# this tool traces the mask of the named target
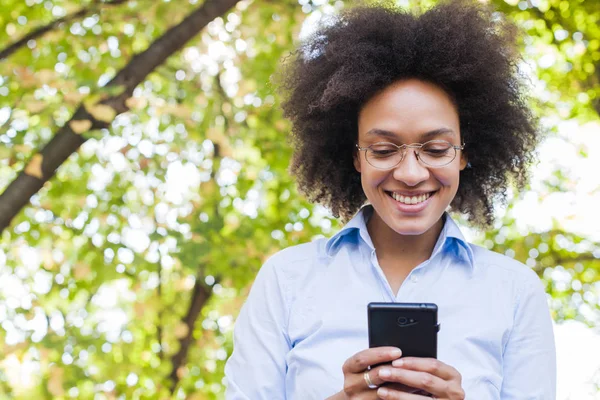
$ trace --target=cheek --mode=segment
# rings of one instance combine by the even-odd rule
[[[362,181],[363,187],[373,187],[379,185],[387,179],[388,173],[375,170],[375,171],[371,170],[367,170],[363,169],[362,176]]]
[[[453,186],[458,186],[459,182],[460,171],[459,170],[453,171],[443,171],[439,170],[435,175],[435,178],[444,186],[450,187]]]

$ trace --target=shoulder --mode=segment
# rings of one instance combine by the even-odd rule
[[[319,238],[307,243],[291,246],[277,252],[268,258],[266,263],[271,265],[277,269],[284,269],[289,265],[295,265],[320,258],[325,255],[325,246],[327,238]]]
[[[328,258],[325,252],[326,238],[319,238],[307,243],[291,246],[277,252],[269,257],[261,268],[258,275],[257,279],[261,278],[261,274],[265,279],[271,280],[275,280],[283,292],[285,297],[290,297],[295,287],[305,282],[317,273],[321,266],[327,263]]]
[[[487,268],[495,268],[509,274],[519,275],[524,278],[537,277],[535,273],[531,268],[519,261],[508,256],[492,251],[480,246],[469,243],[474,255],[475,263],[479,266]]]
[[[469,243],[473,253],[477,270],[486,275],[490,275],[503,282],[510,282],[517,286],[519,291],[526,290],[526,288],[537,290],[541,287],[541,282],[538,276],[534,270],[521,262],[505,255],[492,251],[480,246]]]

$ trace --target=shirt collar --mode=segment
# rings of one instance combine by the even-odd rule
[[[337,249],[342,243],[344,239],[357,232],[363,240],[370,248],[374,250],[374,246],[368,233],[367,227],[367,223],[373,211],[372,206],[363,206],[358,212],[342,229],[329,239],[327,240],[325,250],[327,255],[332,256]]]
[[[444,215],[445,223],[437,243],[432,254],[432,257],[443,248],[445,243],[452,241],[457,245],[458,256],[467,261],[470,267],[473,268],[475,264],[474,253],[469,243],[468,243],[459,227],[447,212]],[[463,251],[459,251],[461,247]]]
[[[343,243],[345,238],[349,238],[350,235],[358,233],[361,239],[373,250],[375,249],[367,229],[367,223],[373,212],[373,208],[370,204],[361,208],[357,214],[338,232],[326,242],[325,250],[327,255],[332,256],[335,252]],[[474,266],[474,255],[471,247],[465,238],[458,226],[448,213],[445,213],[443,217],[445,220],[444,226],[432,253],[432,258],[445,247],[444,245],[450,241],[453,241],[465,251],[458,251],[458,255],[466,260],[471,268]]]

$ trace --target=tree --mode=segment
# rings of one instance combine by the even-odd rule
[[[284,247],[332,233],[340,225],[323,208],[309,204],[298,195],[287,171],[290,150],[284,138],[290,126],[282,117],[270,79],[281,59],[291,52],[306,16],[332,12],[344,5],[340,2],[296,1],[126,1],[10,0],[0,12],[0,31],[9,35],[0,65],[0,215],[5,218],[0,241],[0,354],[0,392],[3,397],[34,398],[91,398],[95,396],[131,398],[222,398],[223,361],[230,355],[232,324],[255,273],[269,255]],[[556,319],[579,318],[590,324],[597,313],[598,245],[558,226],[547,232],[532,232],[524,239],[511,218],[512,202],[501,224],[480,236],[478,241],[530,264],[546,282]],[[551,93],[571,105],[568,117],[593,119],[597,84],[577,76],[562,77],[559,63],[534,71],[547,82]],[[206,23],[198,23],[176,45],[160,46],[188,16],[204,13]],[[555,46],[558,55],[568,51],[567,40],[550,43],[545,23],[530,31],[533,46]],[[526,25],[525,10],[496,1],[501,10]],[[591,43],[599,38],[590,18],[581,40]],[[576,84],[587,88],[588,100],[575,102],[577,88],[567,89]],[[561,190],[568,176],[546,184],[548,191]],[[158,48],[163,56],[153,63],[142,58]],[[598,61],[590,43],[581,59]],[[582,303],[594,310],[592,314],[580,314]],[[555,106],[549,102],[544,109],[550,116]],[[21,184],[33,188],[28,192],[16,190]],[[130,70],[137,79],[123,79]],[[527,55],[533,60],[542,55],[534,52]],[[57,145],[60,136],[70,144]]]
[[[14,325],[2,337],[9,345],[3,349],[3,359],[40,367],[32,386],[18,385],[9,372],[2,381],[4,393],[25,397],[89,397],[98,390],[134,398],[163,396],[172,391],[190,393],[202,385],[205,395],[216,398],[223,389],[212,384],[220,382],[227,320],[217,318],[223,307],[226,317],[239,301],[230,299],[236,290],[244,288],[266,256],[281,246],[309,239],[319,228],[322,218],[305,208],[308,204],[295,197],[291,180],[285,175],[287,147],[279,138],[287,127],[276,107],[270,88],[264,86],[283,51],[287,50],[303,11],[293,5],[281,3],[251,8],[243,2],[234,13],[214,20],[197,43],[165,62],[138,87],[127,104],[133,110],[114,119],[109,129],[89,133],[79,152],[71,156],[2,236],[6,268],[18,272],[24,263],[32,272],[14,285],[28,293],[32,302],[9,310],[8,320],[24,318],[38,324]],[[96,80],[110,81],[108,74],[123,67],[114,58],[133,53],[155,41],[161,26],[170,25],[188,11],[161,3],[150,10],[139,8],[111,9],[110,30],[97,14],[72,24],[67,33],[53,31],[39,55],[23,48],[0,64],[4,85],[12,89],[3,109],[8,114],[3,128],[9,151],[3,167],[3,188],[24,167],[32,152],[50,138],[48,126],[67,124],[82,95],[69,96],[83,85],[89,88],[92,106],[97,102]],[[29,86],[12,84],[14,67],[23,75],[23,59],[50,57],[52,62],[38,61],[42,71],[29,70]],[[196,194],[167,187],[181,172],[199,170],[190,182],[180,182]],[[87,32],[71,52],[66,43],[78,26],[90,30],[100,24],[104,32]],[[72,67],[64,77],[42,68],[57,62]],[[22,251],[41,254],[41,264],[23,262]],[[268,197],[268,206],[254,211],[253,203]],[[36,95],[45,90],[52,92],[36,103]],[[143,26],[146,19],[157,23],[153,30]],[[240,69],[244,74],[253,78],[239,82]],[[62,45],[48,46],[52,39]],[[33,288],[35,280],[45,285]],[[157,18],[169,14],[169,21]],[[220,53],[208,60],[210,52]]]
[[[28,201],[31,196],[39,191],[45,182],[54,175],[55,170],[74,152],[78,149],[85,140],[85,136],[89,131],[106,129],[116,116],[128,110],[127,102],[131,97],[135,88],[157,67],[198,33],[204,26],[239,2],[239,0],[209,1],[204,3],[181,22],[166,32],[141,53],[134,56],[128,64],[123,68],[102,88],[104,93],[95,98],[88,98],[88,103],[79,105],[69,120],[62,125],[40,152],[34,154],[28,164],[0,196],[0,231],[6,227],[14,216]]]

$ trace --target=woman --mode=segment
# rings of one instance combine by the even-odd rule
[[[418,16],[384,6],[351,9],[315,34],[281,75],[288,96],[283,109],[293,124],[294,156],[291,169],[310,200],[326,205],[336,215],[351,220],[335,236],[282,250],[263,265],[236,323],[233,353],[226,366],[229,399],[426,399],[555,399],[555,352],[552,325],[542,284],[532,270],[519,262],[468,243],[446,210],[459,211],[481,228],[492,224],[494,201],[501,199],[510,181],[523,186],[526,168],[538,138],[535,122],[524,101],[516,71],[515,28],[479,4],[455,1],[440,5]],[[438,359],[402,357],[401,349],[385,347],[368,349],[366,305],[372,301],[436,303],[439,309]]]

